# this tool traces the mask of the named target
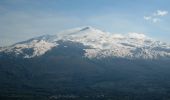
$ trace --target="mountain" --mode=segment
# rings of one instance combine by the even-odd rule
[[[153,39],[143,34],[135,33],[124,34],[124,35],[106,32],[90,27],[84,27],[82,28],[77,28],[58,33],[55,35],[46,35],[34,38],[5,47],[0,47],[0,99],[3,100],[70,100],[165,100],[169,99],[170,93],[170,81],[169,77],[170,63],[170,45]]]
[[[0,51],[1,52],[8,54],[13,54],[17,56],[21,56],[25,58],[32,58],[38,56],[40,56],[44,54],[53,48],[58,46],[58,41],[70,41],[80,43],[84,45],[84,46],[88,46],[90,48],[85,49],[84,48],[85,52],[84,56],[88,58],[95,58],[99,59],[107,57],[125,58],[130,59],[150,59],[169,58],[170,56],[170,45],[159,41],[156,41],[150,38],[143,34],[135,33],[130,33],[125,35],[117,34],[113,34],[106,32],[101,31],[97,29],[90,27],[86,27],[82,28],[77,28],[69,30],[59,33],[55,35],[46,35],[31,39],[23,42],[17,43],[11,46],[5,48],[1,48]]]

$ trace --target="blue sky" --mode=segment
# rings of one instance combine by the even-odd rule
[[[168,0],[0,0],[0,46],[10,45],[14,43],[34,37],[46,34],[55,34],[66,29],[84,26],[90,26],[106,31],[113,33],[120,33],[125,34],[131,32],[143,33],[156,39],[170,43],[170,27],[169,29],[170,23],[170,14],[169,16],[170,9],[170,5],[169,7],[170,1]]]

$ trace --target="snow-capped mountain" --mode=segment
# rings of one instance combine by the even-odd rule
[[[52,99],[53,95],[57,97],[64,95],[64,100],[73,99],[79,100],[79,98],[65,98],[66,97],[72,94],[85,100],[98,100],[98,97],[104,97],[109,98],[113,96],[112,100],[117,99],[113,97],[118,95],[118,99],[123,100],[128,97],[134,95],[137,100],[148,100],[144,97],[150,96],[149,100],[160,100],[166,95],[168,95],[166,100],[169,98],[169,92],[170,72],[169,74],[170,66],[170,47],[168,44],[153,40],[145,35],[137,33],[121,34],[114,34],[106,32],[90,27],[85,27],[81,28],[77,28],[58,33],[55,35],[46,35],[34,38],[5,47],[0,47],[0,98],[7,96],[12,97],[16,98],[18,96],[20,100],[22,95],[24,99],[30,95],[34,99],[42,95],[49,100],[57,100],[61,98]],[[150,97],[155,97],[154,99],[150,99]],[[120,98],[125,95],[125,98]],[[142,98],[140,99],[136,98],[137,97]],[[105,96],[100,96],[101,94]],[[105,98],[100,99],[105,100]]]
[[[78,43],[82,43],[84,46],[88,46],[90,48],[84,49],[85,51],[84,57],[101,59],[101,58],[110,57],[126,58],[131,59],[139,58],[142,59],[151,59],[166,58],[170,58],[170,45],[159,41],[156,41],[151,38],[146,36],[147,35],[136,33],[129,33],[124,35],[120,34],[113,34],[108,32],[104,32],[94,28],[90,27],[84,27],[82,28],[77,28],[58,33],[55,35],[46,35],[34,38],[33,38],[29,40],[14,44],[14,45],[7,47],[0,48],[0,54],[4,53],[9,54],[13,54],[16,56],[21,56],[25,58],[31,58],[42,55],[49,51],[53,48],[59,46],[58,41],[70,41]]]

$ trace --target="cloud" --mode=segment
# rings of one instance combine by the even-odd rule
[[[157,18],[149,16],[144,16],[144,20],[150,21],[154,23],[160,22],[162,20],[159,18]]]
[[[147,20],[151,20],[153,18],[150,16],[144,16],[144,19]]]
[[[168,14],[168,11],[158,10],[152,15],[157,16],[164,16]]]
[[[150,21],[154,23],[160,22],[162,17],[167,15],[168,13],[168,11],[162,10],[158,10],[156,11],[152,14],[149,16],[144,16],[144,20]]]
[[[154,18],[152,19],[153,23],[156,23],[161,21],[162,20],[158,18]]]

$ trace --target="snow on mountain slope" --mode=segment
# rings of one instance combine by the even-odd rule
[[[12,53],[16,55],[17,56],[23,56],[25,58],[31,58],[33,57],[42,55],[49,50],[54,47],[58,45],[55,43],[51,43],[44,40],[35,40],[37,39],[30,41],[26,43],[27,42],[19,43],[18,43],[12,46],[4,48],[3,51],[6,53]]]
[[[58,43],[57,43],[59,40],[68,41],[78,42],[90,47],[89,49],[85,49],[85,57],[92,58],[96,58],[98,59],[108,57],[113,57],[124,58],[133,59],[137,58],[144,59],[152,59],[165,58],[170,57],[170,45],[157,41],[154,40],[150,38],[143,34],[135,33],[129,33],[124,35],[118,34],[113,34],[106,32],[101,31],[97,29],[90,27],[85,27],[81,28],[77,28],[69,30],[59,33],[55,35],[46,35],[39,37],[30,39],[30,40],[18,43],[6,48],[0,48],[0,52],[10,53],[12,52],[16,55],[21,55],[25,58],[31,58],[37,56],[43,55],[46,52],[50,50],[54,47],[57,47]],[[27,49],[32,49],[32,53],[28,52],[23,52]]]

